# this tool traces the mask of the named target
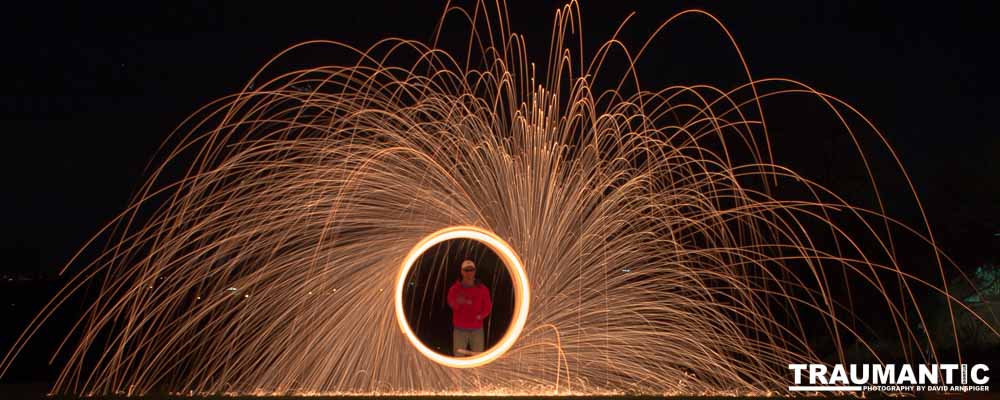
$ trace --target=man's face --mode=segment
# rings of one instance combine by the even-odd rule
[[[475,266],[467,265],[466,265],[462,267],[461,271],[463,279],[471,279],[475,277]]]

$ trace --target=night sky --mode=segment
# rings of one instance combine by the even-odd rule
[[[88,5],[51,6],[32,2],[20,3],[21,11],[4,13],[4,55],[0,104],[4,139],[0,168],[6,194],[2,196],[4,269],[54,272],[92,234],[126,205],[132,192],[144,181],[143,168],[167,133],[201,104],[240,89],[253,72],[278,51],[306,39],[334,39],[364,47],[387,35],[429,41],[440,10],[438,6],[394,5],[366,0],[356,9],[279,8],[241,5],[212,6],[186,5],[153,9],[140,2],[120,7],[92,8]],[[584,25],[588,47],[605,39],[630,10],[637,12],[626,38],[640,39],[660,21],[685,8],[700,7],[720,17],[737,37],[756,77],[781,76],[797,79],[849,101],[871,117],[886,134],[914,178],[935,230],[946,250],[964,264],[979,264],[996,256],[1000,218],[997,213],[1000,140],[993,119],[998,107],[998,65],[994,54],[1000,35],[990,20],[999,14],[993,1],[947,7],[911,4],[904,7],[865,1],[752,5],[674,2],[659,8],[643,3],[584,4]],[[688,18],[663,35],[659,54],[648,54],[649,68],[642,71],[646,87],[701,82],[723,86],[740,78],[736,57],[711,23],[699,18]],[[515,2],[510,8],[514,29],[525,34],[539,63],[547,49],[553,6],[538,6],[536,2]],[[820,157],[825,152],[821,142],[809,150]],[[318,55],[316,63],[339,61]]]
[[[54,274],[92,235],[127,205],[131,195],[144,181],[143,169],[161,142],[187,115],[211,100],[237,91],[264,62],[286,47],[308,39],[333,39],[364,48],[389,35],[429,42],[442,7],[421,1],[398,4],[367,0],[349,9],[334,1],[322,7],[279,8],[291,3],[278,2],[269,7],[237,3],[217,7],[175,3],[169,8],[153,8],[144,2],[105,8],[79,3],[65,6],[23,1],[0,17],[4,45],[0,89],[3,140],[0,161],[4,194],[1,198],[3,271]],[[637,12],[623,38],[634,47],[659,23],[682,9],[698,7],[717,15],[735,35],[755,77],[776,76],[794,78],[847,101],[869,116],[885,134],[913,178],[941,246],[964,267],[994,261],[1000,256],[1000,195],[998,191],[1000,142],[994,114],[1000,109],[997,52],[1000,35],[993,22],[999,14],[996,2],[960,3],[956,5],[860,1],[832,2],[612,2],[583,5],[585,38],[590,49],[607,38],[631,10]],[[662,35],[655,52],[648,53],[640,72],[646,88],[698,83],[728,87],[743,78],[737,57],[716,27],[704,18],[686,18]],[[777,162],[789,164],[832,188],[839,188],[838,173],[817,160],[831,159],[830,132],[821,128],[802,131],[775,129],[773,141],[786,144]],[[525,1],[509,5],[513,30],[525,34],[535,60],[544,63],[556,3]],[[889,213],[910,222],[918,222],[912,202],[890,195]],[[767,117],[816,126],[796,110],[773,109]],[[316,54],[314,65],[354,62],[328,54]]]

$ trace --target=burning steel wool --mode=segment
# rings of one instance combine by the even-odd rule
[[[774,160],[762,99],[780,96],[811,96],[843,122],[845,135],[887,147],[876,127],[848,104],[794,80],[754,77],[741,58],[733,61],[746,72],[746,83],[729,89],[700,85],[658,87],[639,84],[633,68],[649,43],[628,49],[615,36],[588,58],[575,42],[582,30],[577,2],[557,10],[546,72],[540,74],[528,58],[524,38],[510,31],[505,11],[484,3],[472,10],[450,10],[437,28],[460,21],[468,27],[468,49],[451,53],[431,43],[389,38],[364,51],[326,40],[302,43],[278,55],[249,80],[244,90],[204,106],[176,130],[134,201],[95,238],[112,238],[105,248],[93,241],[84,247],[100,255],[67,267],[74,277],[34,321],[0,365],[5,370],[52,313],[86,286],[100,291],[58,352],[69,357],[52,391],[58,393],[138,395],[162,389],[173,393],[296,394],[497,393],[548,394],[644,393],[648,394],[785,392],[789,364],[823,363],[806,329],[818,323],[834,342],[839,359],[853,342],[877,359],[883,349],[870,343],[843,287],[873,289],[884,319],[891,321],[904,349],[926,348],[928,333],[912,328],[925,320],[912,288],[933,289],[943,299],[952,298],[942,280],[950,265],[925,227],[906,228],[881,207],[859,207]],[[435,233],[456,226],[502,240],[523,273],[523,320],[498,350],[467,365],[451,364],[416,346],[397,305],[409,253]],[[896,262],[892,231],[904,230],[926,243],[942,275],[918,278]],[[277,61],[303,50],[354,52],[357,62],[289,71],[276,70]],[[662,23],[661,30],[678,18],[699,18],[715,26],[739,48],[720,22],[705,12],[688,10]],[[943,356],[933,348],[905,353],[910,360],[932,362]],[[875,173],[859,143],[857,159],[868,168],[873,196],[880,198]],[[777,188],[794,188],[805,196],[778,196]],[[180,163],[187,173],[175,179],[166,172]],[[625,65],[617,76],[608,77],[608,64]]]

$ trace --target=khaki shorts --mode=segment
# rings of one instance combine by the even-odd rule
[[[459,350],[468,348],[473,352],[478,353],[484,351],[484,332],[482,328],[474,330],[464,330],[456,328],[453,331],[453,355],[458,356],[465,356],[468,354],[460,354]]]

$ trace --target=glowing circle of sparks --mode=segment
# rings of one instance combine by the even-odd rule
[[[477,227],[469,226],[455,226],[436,231],[423,239],[411,249],[401,265],[395,288],[395,301],[396,319],[403,333],[418,351],[435,362],[453,368],[472,368],[487,364],[503,355],[514,345],[526,323],[530,300],[530,290],[523,264],[510,245],[493,233]],[[403,294],[406,278],[416,260],[426,251],[434,245],[453,239],[471,239],[483,243],[500,256],[512,278],[514,293],[513,319],[505,334],[495,345],[483,352],[469,357],[452,357],[436,352],[425,345],[414,333],[406,319],[403,306]]]

